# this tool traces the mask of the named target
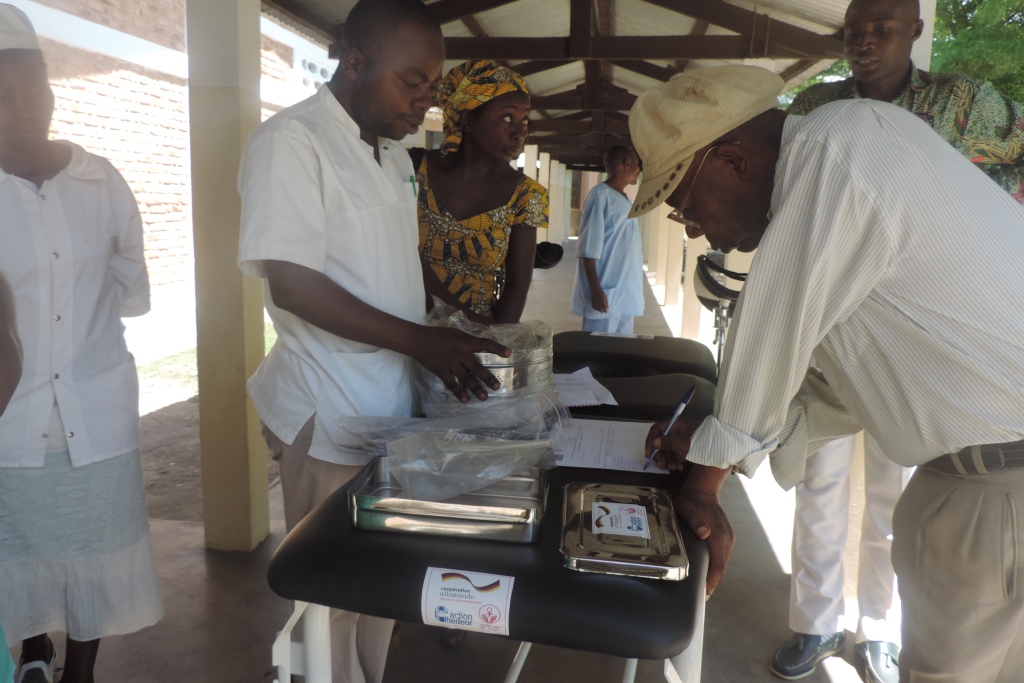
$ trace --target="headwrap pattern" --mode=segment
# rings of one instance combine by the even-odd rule
[[[518,91],[530,95],[522,77],[512,69],[488,60],[470,60],[452,69],[441,82],[436,91],[436,102],[443,112],[445,138],[440,149],[443,155],[457,150],[461,144],[463,137],[461,121],[466,112],[472,111],[489,101],[508,93]]]

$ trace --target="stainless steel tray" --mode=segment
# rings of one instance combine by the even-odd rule
[[[547,486],[547,470],[536,469],[515,475],[476,491],[443,501],[419,501],[401,497],[401,486],[389,476],[386,457],[378,457],[359,474],[349,490],[349,504],[354,527],[368,530],[415,533],[529,543],[537,540],[539,525],[545,509]]]
[[[663,490],[647,487],[601,484],[573,483],[566,486],[564,499],[562,552],[567,568],[579,571],[668,580],[681,580],[687,577],[689,564],[669,494]],[[649,539],[635,536],[593,532],[593,505],[602,502],[619,503],[642,507],[646,510],[650,535]]]

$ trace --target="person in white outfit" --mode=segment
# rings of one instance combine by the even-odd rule
[[[450,329],[419,325],[426,313],[425,287],[418,251],[417,198],[411,157],[397,140],[416,132],[433,103],[433,91],[441,76],[445,53],[442,33],[430,10],[418,0],[360,0],[346,18],[340,64],[331,81],[310,98],[280,112],[256,128],[247,143],[238,180],[243,209],[238,264],[245,273],[264,279],[266,306],[279,338],[247,385],[263,424],[263,433],[274,457],[280,460],[286,523],[289,531],[331,493],[347,483],[367,462],[366,452],[350,447],[339,421],[346,416],[412,416],[416,410],[411,376],[415,360],[440,377],[462,401],[486,398],[484,383],[497,390],[497,380],[479,364],[474,352],[509,354],[503,346]],[[383,675],[393,621],[332,609],[331,623],[333,679],[339,683],[379,683]]]
[[[72,144],[47,139],[55,102],[43,57],[27,17],[12,5],[0,4],[0,271],[11,284],[24,360],[22,377],[0,422],[0,616],[8,645],[23,643],[17,683],[52,683],[56,654],[48,632],[68,634],[62,683],[93,683],[93,670],[101,638],[132,633],[157,622],[162,611],[146,509],[139,450],[140,432],[136,368],[125,342],[121,318],[147,314],[151,297],[143,249],[143,228],[137,204],[126,182],[109,162]]]

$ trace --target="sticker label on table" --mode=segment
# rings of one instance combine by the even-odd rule
[[[640,537],[650,539],[650,531],[646,508],[642,506],[601,501],[593,503],[592,516],[592,533],[597,534],[611,534]]]
[[[495,575],[459,570],[429,567],[426,572],[421,597],[421,615],[424,624],[508,636],[509,612],[514,577]]]

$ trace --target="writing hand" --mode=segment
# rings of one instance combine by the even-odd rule
[[[688,418],[682,417],[676,421],[669,434],[664,433],[671,421],[667,419],[652,425],[646,440],[645,454],[648,458],[655,447],[659,449],[654,461],[658,466],[673,471],[682,471],[690,445],[690,440],[700,423]]]

